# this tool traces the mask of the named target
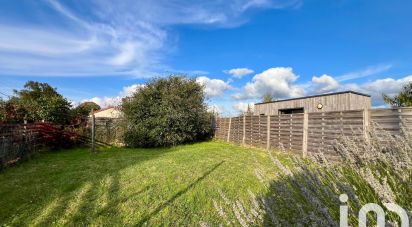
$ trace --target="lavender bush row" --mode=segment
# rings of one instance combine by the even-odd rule
[[[250,201],[245,202],[240,200],[227,198],[222,190],[220,193],[222,201],[213,201],[215,209],[222,218],[222,224],[232,226],[339,226],[340,214],[339,207],[343,204],[339,199],[339,195],[346,194],[348,199],[347,205],[349,209],[348,222],[350,226],[358,226],[358,213],[361,207],[368,203],[382,204],[387,203],[396,203],[410,213],[412,205],[412,135],[408,130],[404,130],[398,135],[393,135],[374,125],[368,133],[367,139],[361,141],[348,137],[342,136],[336,143],[336,150],[342,160],[338,162],[329,161],[324,155],[319,155],[308,160],[295,157],[291,157],[293,165],[284,165],[278,158],[276,154],[269,152],[270,157],[277,172],[276,176],[265,176],[264,172],[258,168],[255,172],[257,177],[266,188],[267,193],[263,195],[255,195],[250,191]],[[388,226],[400,226],[400,220],[396,214],[387,211],[386,220]],[[372,215],[368,217],[371,225],[376,223]]]

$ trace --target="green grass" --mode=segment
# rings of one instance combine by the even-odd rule
[[[9,168],[0,174],[0,225],[140,225],[145,223],[151,225],[198,225],[201,221],[216,225],[222,221],[213,207],[213,200],[221,200],[218,190],[223,190],[227,197],[248,200],[248,189],[257,194],[266,194],[264,187],[255,176],[256,166],[269,173],[276,170],[265,152],[217,142],[206,142],[172,148],[152,149],[138,149],[110,148],[101,150],[96,154],[91,154],[88,149],[76,149],[42,154],[15,167]]]

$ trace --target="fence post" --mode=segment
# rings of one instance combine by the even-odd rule
[[[246,134],[246,116],[247,115],[243,114],[243,132],[242,145],[245,146]]]
[[[399,133],[402,134],[403,132],[403,128],[402,130],[403,126],[402,111],[402,110],[399,106],[398,110],[399,124]]]
[[[293,148],[292,150],[293,136],[293,119],[294,115],[292,114],[290,114],[289,117],[290,117],[289,124],[289,150],[291,150],[292,152]]]
[[[270,115],[268,115],[267,118],[267,142],[266,146],[267,145],[266,147],[268,151],[270,148]]]
[[[282,115],[278,115],[278,136],[277,134],[278,138],[278,147],[281,147],[281,144],[283,148],[284,147],[283,143],[281,141],[281,118],[280,120],[281,116]]]
[[[305,157],[307,156],[308,140],[308,113],[306,112],[304,112],[303,125],[303,133],[302,150],[302,156]]]
[[[94,153],[95,151],[95,117],[93,109],[92,111],[92,120],[91,135],[92,139],[91,137],[91,152]]]
[[[369,139],[368,133],[369,129],[370,117],[369,110],[365,108],[363,111],[363,132],[365,141],[367,141],[368,143]]]
[[[321,146],[322,152],[324,155],[325,141],[325,117],[324,119],[325,115],[325,112],[322,112],[322,116],[321,120],[322,118],[322,122],[321,124],[322,126],[321,131],[322,129],[321,133],[322,137],[321,135]]]
[[[231,126],[231,122],[232,118],[230,116],[229,121],[228,131],[227,138],[227,142],[230,142],[230,136]]]

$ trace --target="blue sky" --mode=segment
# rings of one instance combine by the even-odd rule
[[[405,0],[386,1],[382,0],[369,1],[341,0],[329,1],[309,0],[228,0],[194,1],[172,0],[128,0],[112,2],[103,0],[89,1],[22,0],[22,1],[0,1],[0,92],[11,95],[13,89],[19,89],[28,80],[35,80],[49,83],[74,103],[92,100],[104,106],[116,104],[124,96],[128,95],[148,79],[157,76],[182,73],[195,78],[206,87],[210,105],[216,107],[224,114],[235,114],[251,103],[259,102],[264,93],[271,93],[279,99],[346,90],[355,90],[373,95],[373,106],[382,106],[381,93],[394,94],[406,83],[412,80],[412,13],[412,2]]]

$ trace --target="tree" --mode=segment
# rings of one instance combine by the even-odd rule
[[[82,103],[74,109],[74,112],[75,116],[82,117],[88,117],[92,110],[94,111],[102,109],[101,108],[99,105],[93,102],[84,102]]]
[[[154,79],[138,90],[133,96],[123,100],[122,109],[124,113],[126,126],[124,137],[125,145],[133,147],[150,147],[169,146],[202,140],[211,136],[212,129],[211,122],[211,116],[207,111],[207,107],[205,103],[205,96],[203,87],[193,79],[189,79],[181,76],[171,76],[167,78]]]
[[[6,114],[6,101],[4,101],[0,96],[0,123],[5,122]]]
[[[263,97],[263,102],[267,103],[265,102],[270,102],[274,101],[274,96],[269,92],[268,92],[264,94]]]
[[[25,84],[24,89],[19,91],[15,90],[15,96],[12,97],[9,102],[12,103],[15,109],[21,111],[16,111],[20,114],[24,114],[24,118],[30,121],[37,121],[44,120],[59,124],[66,124],[71,119],[71,115],[70,111],[71,105],[62,95],[57,92],[55,88],[46,83],[41,83],[33,81],[29,81]]]
[[[245,115],[251,116],[252,114],[253,116],[253,110],[250,104],[247,105],[247,111],[246,109]]]
[[[396,95],[393,97],[383,94],[383,97],[384,101],[394,107],[408,107],[412,106],[412,82],[409,83],[403,86],[402,90],[400,91],[398,95]]]
[[[2,121],[8,123],[22,123],[28,114],[27,110],[18,103],[18,99],[16,97],[12,97],[11,99],[7,101],[3,101],[1,108],[2,108],[2,116],[0,121]]]

